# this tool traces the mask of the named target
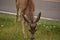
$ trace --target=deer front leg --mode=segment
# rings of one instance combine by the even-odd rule
[[[19,8],[15,8],[17,9],[16,21],[16,32],[18,32],[18,17],[19,13],[18,15],[19,11]]]
[[[24,36],[24,38],[27,38],[26,30],[25,29],[26,25],[25,24],[25,19],[24,21],[23,17],[21,17],[22,21],[22,32]]]

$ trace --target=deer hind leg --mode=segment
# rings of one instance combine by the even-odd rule
[[[26,24],[25,26],[26,23],[23,17],[22,18],[22,14],[21,13],[21,17],[22,27],[22,32],[24,36],[24,38],[27,38],[26,29],[25,31]]]

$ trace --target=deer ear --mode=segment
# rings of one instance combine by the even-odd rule
[[[23,14],[24,15],[22,15],[24,19],[27,23],[31,23],[30,22],[27,17]]]
[[[41,12],[40,12],[37,17],[35,21],[34,22],[34,23],[38,22],[41,16]]]

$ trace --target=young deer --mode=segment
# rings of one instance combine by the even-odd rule
[[[40,12],[37,18],[35,18],[37,19],[32,21],[27,18],[29,17],[25,17],[23,14],[24,21],[25,20],[30,27],[30,30],[29,30],[31,33],[31,40],[35,39],[34,38],[34,34],[36,31],[36,26],[38,21],[39,21],[41,14],[41,12]]]
[[[34,3],[33,0],[16,0],[16,7],[17,11],[16,20],[16,31],[18,31],[18,20],[19,10],[20,8],[21,13],[20,13],[22,21],[22,31],[25,39],[26,36],[25,27],[25,21],[23,17],[22,18],[22,14],[28,15],[27,16],[29,20],[33,20],[33,13],[35,9]]]

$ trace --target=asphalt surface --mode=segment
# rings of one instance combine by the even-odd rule
[[[35,15],[37,15],[41,10],[42,16],[43,17],[51,18],[58,19],[60,20],[60,2],[50,2],[38,0],[35,0],[35,8],[36,6]],[[0,0],[0,11],[3,11],[16,13],[16,11],[15,0]]]

